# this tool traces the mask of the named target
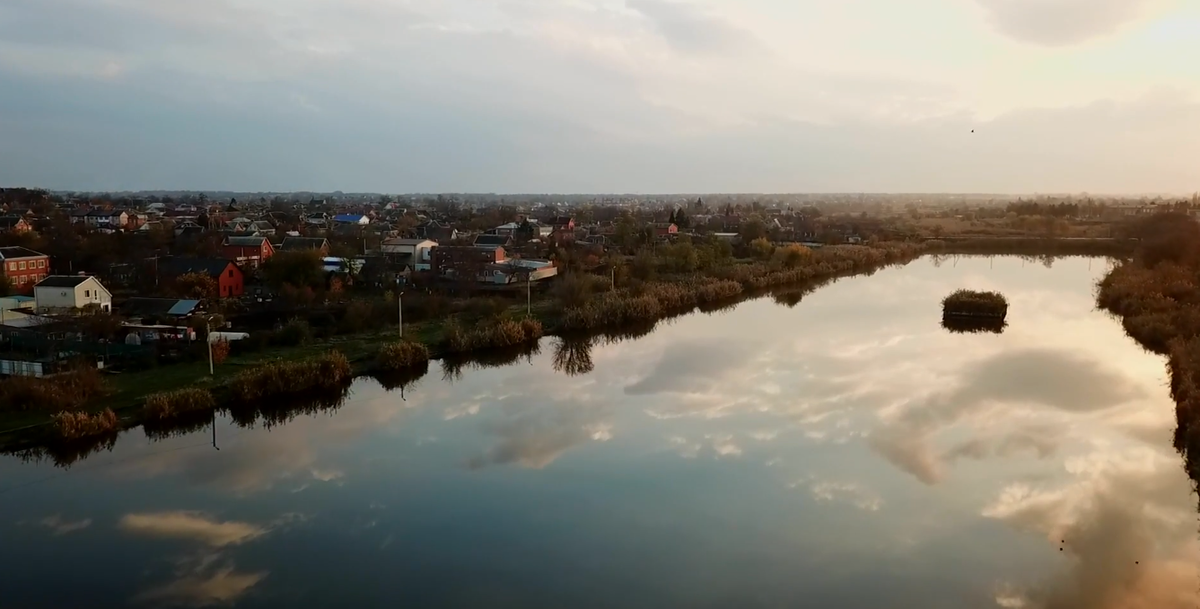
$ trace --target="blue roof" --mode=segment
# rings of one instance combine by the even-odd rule
[[[33,297],[22,295],[13,295],[5,297],[18,302],[31,302],[36,299]]]
[[[340,214],[334,216],[334,220],[340,222],[355,222],[353,223],[361,222],[365,217],[364,215],[354,214]]]
[[[169,309],[168,314],[182,316],[190,314],[199,304],[200,300],[180,300]]]

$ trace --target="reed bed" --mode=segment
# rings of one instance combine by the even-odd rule
[[[448,322],[444,327],[445,348],[448,353],[464,353],[477,350],[513,347],[535,342],[543,336],[543,327],[540,321],[528,319],[519,321],[501,319],[482,322],[470,329],[465,329],[455,321]]]
[[[389,371],[399,370],[427,364],[430,358],[430,353],[425,344],[408,341],[403,341],[384,345],[380,349],[376,359],[377,367],[382,370]]]
[[[997,292],[989,292],[960,289],[945,297],[942,302],[944,315],[1001,318],[1006,315],[1008,303],[1005,297]]]
[[[59,438],[63,440],[76,440],[116,433],[120,431],[120,423],[115,413],[110,408],[98,413],[90,413],[79,411],[64,411],[52,416],[52,428]]]
[[[353,372],[348,359],[341,352],[331,351],[321,356],[303,361],[279,361],[268,363],[240,373],[230,383],[231,399],[236,402],[246,403],[273,397],[299,394],[311,391],[337,389],[344,387],[352,380]]]
[[[163,420],[178,417],[187,413],[210,411],[216,409],[216,400],[209,389],[199,388],[186,388],[177,390],[157,393],[147,396],[143,409],[143,416],[149,420]]]

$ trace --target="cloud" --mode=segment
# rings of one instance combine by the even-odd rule
[[[59,514],[42,519],[38,524],[52,530],[55,536],[61,536],[88,528],[92,523],[91,518],[74,521],[64,521]]]
[[[1021,41],[1048,46],[1068,46],[1111,34],[1164,4],[1163,0],[976,0],[988,13],[993,26],[1005,35]]]
[[[666,41],[674,48],[684,53],[719,54],[743,51],[756,47],[758,43],[752,33],[715,14],[711,13],[696,5],[686,2],[663,0],[626,0],[626,5],[649,18]]]
[[[1041,406],[1069,414],[1080,414],[1099,411],[1146,397],[1145,389],[1120,370],[1070,352],[1042,349],[1028,349],[1004,352],[972,364],[956,383],[956,388],[935,394],[911,404],[871,434],[868,441],[875,451],[899,468],[927,484],[937,484],[945,475],[945,460],[1010,456],[1028,450],[1043,458],[1055,452],[1062,437],[1061,430],[1048,426],[1025,427],[996,438],[973,438],[950,448],[941,459],[930,445],[931,436],[965,418],[979,416],[996,406]]]
[[[756,350],[751,343],[742,340],[715,339],[691,339],[668,345],[659,360],[649,372],[625,388],[625,395],[642,396],[664,393],[703,394],[711,392],[722,380],[732,377],[752,366]]]
[[[865,511],[875,512],[880,510],[883,504],[882,499],[872,492],[856,484],[843,482],[815,481],[810,483],[808,487],[811,494],[815,499],[821,502],[840,503],[846,503]]]
[[[136,595],[133,600],[140,603],[155,604],[201,606],[232,603],[268,576],[267,572],[239,573],[231,567],[224,567],[210,573],[185,575],[165,585],[147,590]]]
[[[484,429],[498,440],[490,449],[467,460],[467,466],[472,469],[515,463],[527,468],[540,469],[549,465],[570,449],[589,442],[603,442],[611,440],[613,436],[609,413],[606,408],[570,400],[556,401],[540,404],[522,403],[526,396],[512,396],[501,400],[495,406],[501,411],[501,419],[484,423]]]
[[[210,547],[215,548],[241,544],[259,537],[267,533],[267,528],[244,522],[231,521],[221,522],[199,512],[177,512],[126,514],[119,522],[119,526],[122,530],[137,535],[170,539],[177,539],[200,542]]]
[[[1176,461],[1153,452],[1141,451],[1115,453],[1108,451],[1085,456],[1070,468],[1076,476],[1072,483],[1055,488],[1036,488],[1020,482],[1007,486],[982,515],[1007,522],[1018,528],[1043,535],[1049,543],[1059,546],[1073,559],[1068,572],[1057,574],[1025,591],[1008,590],[1008,596],[1025,600],[1025,606],[1043,609],[1179,609],[1194,607],[1199,599],[1194,585],[1200,573],[1197,563],[1200,553],[1192,528],[1194,518],[1190,484]]]

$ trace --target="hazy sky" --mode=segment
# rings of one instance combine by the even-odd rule
[[[796,191],[1193,192],[1200,186],[1200,4],[1190,0],[208,0],[3,0],[0,4],[0,184],[70,189],[179,189],[532,192],[791,192]]]

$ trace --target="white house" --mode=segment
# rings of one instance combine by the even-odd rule
[[[391,238],[383,241],[381,245],[381,251],[386,254],[398,257],[407,264],[411,265],[414,270],[421,271],[427,271],[431,269],[431,255],[432,249],[438,246],[438,242],[428,239]]]
[[[94,276],[72,275],[53,275],[46,278],[36,285],[34,289],[35,309],[40,313],[83,308],[89,305],[95,305],[104,311],[112,311],[112,295]]]

